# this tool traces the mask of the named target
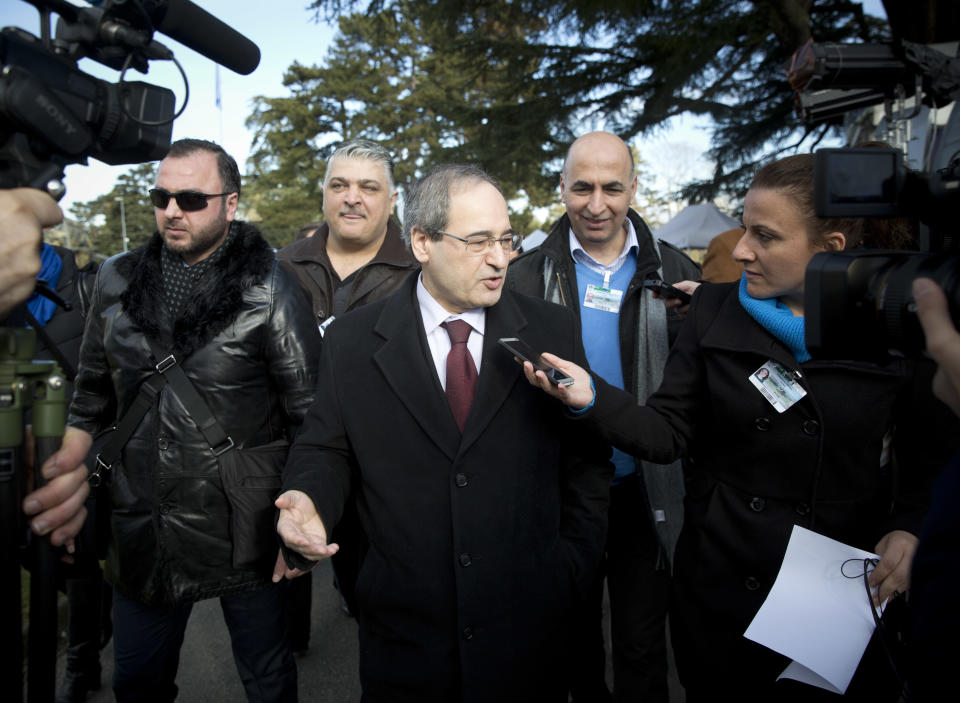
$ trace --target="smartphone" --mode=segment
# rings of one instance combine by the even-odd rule
[[[529,361],[536,369],[544,372],[551,383],[560,386],[568,386],[574,384],[574,379],[562,371],[544,361],[539,353],[535,352],[529,344],[516,337],[505,337],[498,340],[500,344],[508,350],[514,356],[524,361]]]
[[[682,303],[686,304],[691,301],[691,295],[659,279],[648,279],[643,282],[643,287],[657,292],[662,296],[666,298],[678,298]]]

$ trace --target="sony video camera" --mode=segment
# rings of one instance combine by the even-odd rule
[[[917,277],[931,277],[946,291],[954,323],[960,325],[960,247],[958,217],[960,210],[960,153],[947,155],[943,169],[920,173],[906,168],[901,151],[882,148],[818,149],[814,175],[816,213],[823,217],[908,217],[919,224],[919,251],[861,250],[816,254],[808,265],[805,278],[805,322],[807,347],[813,357],[857,359],[920,355],[924,348],[924,337],[913,307],[912,282]],[[844,102],[848,110],[851,100],[839,100],[837,86],[859,98],[868,93],[887,101],[905,93],[941,106],[960,98],[960,61],[927,47],[904,41],[898,48],[830,45],[829,50],[810,50],[818,58],[809,85],[821,92],[824,86],[831,86],[831,103]]]
[[[79,7],[63,0],[25,0],[39,9],[41,22],[41,39],[15,26],[0,29],[0,188],[27,186],[46,190],[59,199],[64,191],[62,182],[65,165],[86,163],[89,155],[110,165],[139,163],[162,159],[170,145],[175,102],[173,91],[146,83],[124,80],[130,67],[146,74],[150,59],[172,60],[186,77],[170,50],[152,39],[155,29],[242,75],[252,72],[259,62],[259,49],[251,42],[188,0],[103,0],[98,7]],[[87,57],[121,72],[118,83],[110,83],[93,77],[76,68],[78,60]],[[59,15],[55,35],[50,37],[51,12]]]
[[[924,350],[924,337],[913,307],[912,282],[917,277],[932,277],[947,293],[954,323],[960,326],[960,243],[957,238],[960,207],[960,156],[953,158],[949,166],[929,175],[906,170],[899,151],[873,148],[859,149],[820,149],[815,156],[815,194],[817,215],[827,217],[915,217],[929,229],[922,251],[859,250],[816,254],[808,265],[805,278],[805,319],[807,348],[815,358],[872,358],[887,354],[915,356]]]

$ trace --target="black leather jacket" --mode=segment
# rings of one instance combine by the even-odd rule
[[[186,374],[227,433],[241,446],[258,446],[295,433],[313,399],[320,340],[307,298],[293,278],[278,265],[273,251],[253,226],[234,222],[234,236],[225,243],[226,250],[200,282],[177,320],[171,320],[164,302],[160,260],[162,240],[159,234],[138,250],[111,258],[100,268],[84,335],[76,388],[68,423],[94,434],[108,427],[131,406],[142,382],[153,374],[155,363],[144,335],[175,354]],[[229,509],[219,476],[218,463],[192,419],[169,386],[165,387],[128,442],[112,477],[112,538],[106,565],[107,578],[125,595],[148,605],[187,602],[260,586],[269,581],[270,573],[233,569],[231,562],[231,541],[228,527]]]

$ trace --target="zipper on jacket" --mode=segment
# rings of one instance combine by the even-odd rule
[[[558,291],[561,299],[561,304],[565,307],[569,307],[565,299],[563,281],[559,270],[555,272],[555,276],[557,280]]]

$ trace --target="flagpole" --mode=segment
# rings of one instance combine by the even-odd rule
[[[215,94],[216,106],[218,111],[219,127],[219,144],[223,146],[223,114],[222,107],[221,84],[220,68],[219,64],[215,64]]]

